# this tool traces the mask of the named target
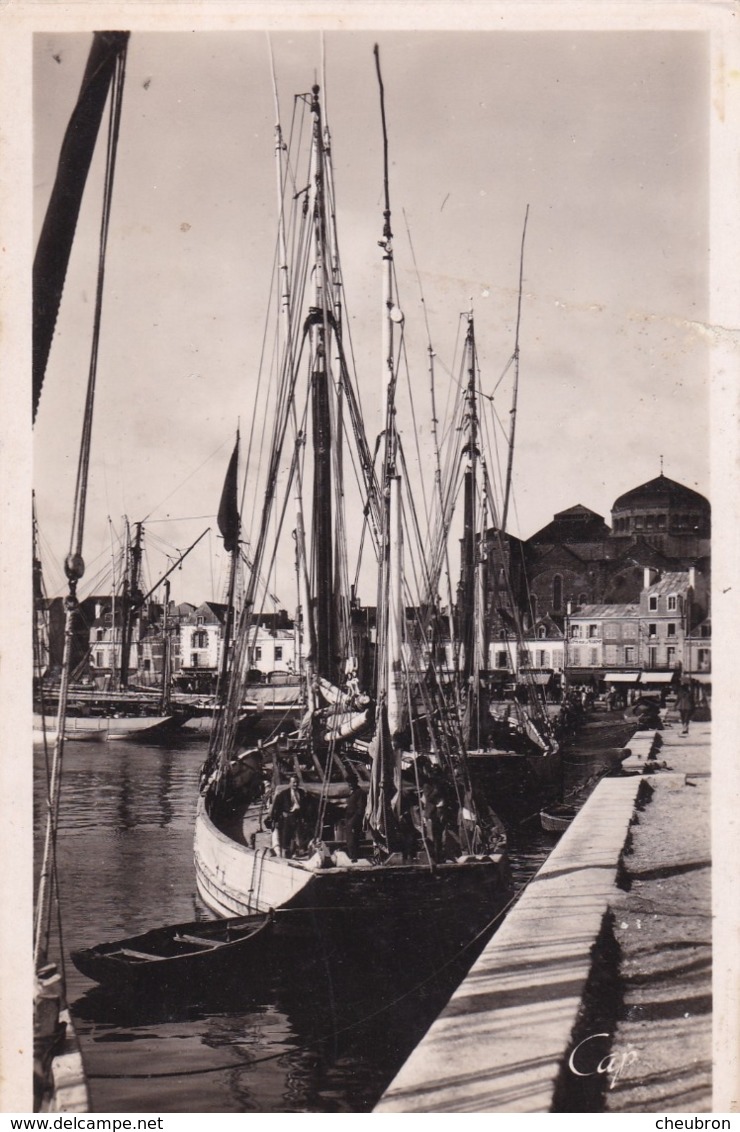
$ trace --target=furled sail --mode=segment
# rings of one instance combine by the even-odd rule
[[[36,251],[33,268],[33,344],[32,377],[33,414],[35,420],[83,194],[107,98],[119,63],[124,60],[130,32],[99,32],[95,35],[76,105],[67,128],[60,154],[56,177]]]

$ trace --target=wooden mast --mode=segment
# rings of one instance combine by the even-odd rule
[[[327,304],[332,300],[326,292],[327,271],[326,262],[326,211],[323,154],[323,135],[318,84],[312,87],[311,109],[313,114],[313,190],[314,306],[310,314],[313,367],[311,377],[313,452],[313,566],[315,584],[314,613],[316,632],[316,667],[318,675],[334,682],[336,678],[336,625],[333,592],[332,471],[332,434],[329,397],[328,354],[330,336]]]

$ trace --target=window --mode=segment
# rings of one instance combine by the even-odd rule
[[[650,639],[654,639],[657,638],[657,623],[649,623],[648,628],[648,634]]]
[[[556,574],[553,579],[553,610],[558,611],[562,608],[562,577],[558,574]]]
[[[152,663],[150,658],[145,658],[143,662],[143,670],[146,672],[150,672],[152,667]]]
[[[645,521],[645,525],[647,530],[653,530],[655,522],[655,517],[652,515],[647,515]]]
[[[546,627],[543,625],[538,628],[538,639],[546,639]]]
[[[96,641],[101,642],[104,638],[104,633],[103,629],[96,629]]]
[[[657,595],[650,595],[648,599],[648,607],[649,611],[657,611],[658,607],[658,599]]]
[[[676,662],[676,650],[675,646],[667,646],[667,663],[668,667],[674,667]]]
[[[594,648],[589,650],[589,663],[592,667],[598,665],[598,650]]]
[[[199,615],[196,619],[196,624],[199,625],[204,625],[205,623],[205,618],[203,615]]]
[[[280,662],[283,658],[283,646],[275,646],[274,651],[274,658],[275,662]]]
[[[576,667],[580,665],[581,659],[581,652],[580,648],[574,648],[571,650],[570,661],[571,665]]]
[[[698,669],[705,672],[710,670],[710,661],[711,653],[709,649],[704,648],[700,648],[697,653],[698,665]]]
[[[254,652],[254,660],[257,662],[261,661],[262,657],[262,650],[261,646],[256,646]]]
[[[96,657],[95,664],[96,662],[96,667],[100,668],[104,667],[104,654],[102,650],[96,652]],[[702,651],[707,651],[705,650],[700,650],[700,656]]]
[[[191,668],[198,668],[198,653],[191,653]]]
[[[634,526],[635,530],[641,530],[643,527],[643,516],[634,516]]]
[[[208,646],[208,633],[204,630],[198,630],[192,634],[192,648],[197,649],[206,649]]]
[[[581,626],[577,624],[571,626],[571,638],[581,638]]]
[[[667,637],[676,637],[676,623],[668,623],[667,628]]]
[[[624,661],[625,665],[634,665],[634,658],[635,650],[634,646],[625,646],[624,653]]]
[[[667,601],[667,607],[668,611],[676,611],[677,607],[677,595],[673,594],[668,596]]]
[[[664,514],[657,517],[657,526],[659,530],[665,530],[666,526],[666,517]]]
[[[549,666],[549,653],[544,650],[537,650],[536,655],[536,666],[542,668]]]
[[[508,668],[508,655],[506,651],[496,651],[496,668]]]
[[[657,668],[658,656],[658,651],[657,647],[650,647],[648,650],[648,664],[649,668],[653,669]]]
[[[590,624],[588,628],[588,635],[590,639],[598,638],[599,634],[599,626],[594,624]]]

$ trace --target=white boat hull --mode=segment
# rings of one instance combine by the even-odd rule
[[[65,721],[65,739],[85,742],[132,741],[166,737],[170,733],[178,730],[182,722],[179,718],[171,715],[146,717],[101,717],[69,716]],[[33,723],[33,742],[55,742],[57,735],[57,721],[55,717],[44,717],[34,714]]]
[[[505,853],[473,856],[429,867],[426,863],[373,864],[366,860],[353,863],[343,854],[336,854],[339,863],[330,867],[320,866],[317,856],[309,860],[272,856],[268,832],[260,833],[253,848],[239,839],[214,824],[201,797],[196,818],[194,852],[197,885],[201,898],[215,914],[225,917],[286,907],[330,910],[351,909],[359,913],[396,915],[403,908],[414,907],[420,914],[425,904],[432,900],[438,910],[444,905],[447,914],[454,915],[448,901],[460,899],[469,912],[478,910],[484,923],[511,897],[508,861]]]

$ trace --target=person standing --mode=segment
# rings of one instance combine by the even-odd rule
[[[678,711],[682,726],[681,735],[688,735],[690,722],[694,711],[694,703],[692,690],[689,681],[683,681],[679,689],[676,702],[676,707]]]
[[[356,777],[348,775],[347,781],[350,789],[350,793],[345,804],[346,840],[347,854],[352,861],[357,861],[363,828],[366,806],[366,796]]]
[[[288,788],[280,788],[274,797],[269,817],[273,824],[273,828],[277,828],[279,837],[279,854],[287,858],[292,857],[301,838],[301,822],[305,815],[306,801],[305,791],[300,787],[298,776],[294,774],[290,776]]]

